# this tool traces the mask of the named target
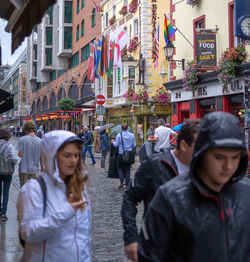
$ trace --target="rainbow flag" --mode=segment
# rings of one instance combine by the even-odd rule
[[[173,27],[167,18],[167,17],[164,13],[165,18],[164,25],[164,37],[166,44],[170,41],[171,41],[172,36],[174,35],[177,30],[177,29]]]
[[[34,124],[36,128],[36,132],[38,129],[38,128],[35,116],[32,114],[31,117],[32,121]]]

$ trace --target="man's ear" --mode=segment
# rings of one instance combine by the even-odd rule
[[[187,144],[185,141],[185,140],[182,139],[180,142],[180,147],[181,151],[186,152],[186,149],[188,145]]]

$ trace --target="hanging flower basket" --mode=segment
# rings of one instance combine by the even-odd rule
[[[163,87],[158,88],[156,91],[156,93],[153,98],[156,102],[163,104],[168,105],[169,103],[168,91],[164,88],[166,87],[161,86]]]
[[[149,97],[148,94],[148,92],[144,89],[140,87],[134,94],[133,96],[133,100],[138,102],[139,103],[147,101]]]
[[[123,97],[129,99],[127,100],[133,101],[134,100],[134,96],[135,92],[134,90],[129,88],[127,92],[123,95]]]
[[[216,70],[218,74],[217,76],[221,83],[224,84],[229,84],[235,76],[236,75],[235,70],[235,66],[242,64],[246,57],[246,52],[244,48],[242,47],[236,47],[228,49],[227,49],[220,58],[217,67],[216,65]]]
[[[127,6],[123,6],[121,10],[119,12],[120,15],[124,15],[128,13],[128,6],[126,5]]]
[[[138,0],[132,0],[129,5],[129,12],[134,13],[135,13],[138,6]]]
[[[109,19],[109,24],[110,26],[114,24],[116,19],[116,17],[114,15],[113,17]]]
[[[131,39],[128,47],[128,51],[131,53],[134,51],[139,44],[138,37],[136,36],[132,39]]]
[[[126,45],[121,51],[121,55],[125,56],[126,54],[127,56],[127,50],[128,52],[127,47]]]
[[[186,67],[184,71],[183,85],[183,89],[184,88],[188,90],[192,90],[194,92],[196,89],[196,82],[198,81],[198,77],[201,73],[198,69],[197,64],[192,63]]]
[[[193,6],[191,7],[195,7],[200,1],[201,0],[187,0],[186,3],[187,4]]]

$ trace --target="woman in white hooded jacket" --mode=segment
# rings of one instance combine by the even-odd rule
[[[43,138],[41,144],[41,175],[45,182],[47,191],[46,193],[47,197],[44,217],[43,212],[44,205],[42,189],[38,182],[34,179],[29,180],[21,189],[18,199],[17,206],[19,221],[20,233],[25,242],[24,253],[21,262],[91,262],[90,237],[91,218],[90,209],[85,183],[87,179],[86,172],[84,173],[83,163],[81,157],[82,140],[69,131],[58,130],[47,133]]]

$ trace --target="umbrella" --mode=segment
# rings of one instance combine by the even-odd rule
[[[118,125],[114,127],[111,129],[111,137],[114,138],[118,135],[117,134],[122,132],[122,130],[121,125]],[[131,127],[128,127],[128,131],[131,133],[133,133],[133,131]]]
[[[101,125],[97,131],[99,132],[99,133],[109,128],[114,126],[114,124],[113,123],[109,123],[107,124],[106,124],[102,126]]]
[[[100,129],[100,126],[97,126],[93,129],[96,130]]]
[[[180,124],[178,125],[177,125],[171,129],[174,131],[180,132],[178,131],[180,131],[183,125],[184,124]]]

